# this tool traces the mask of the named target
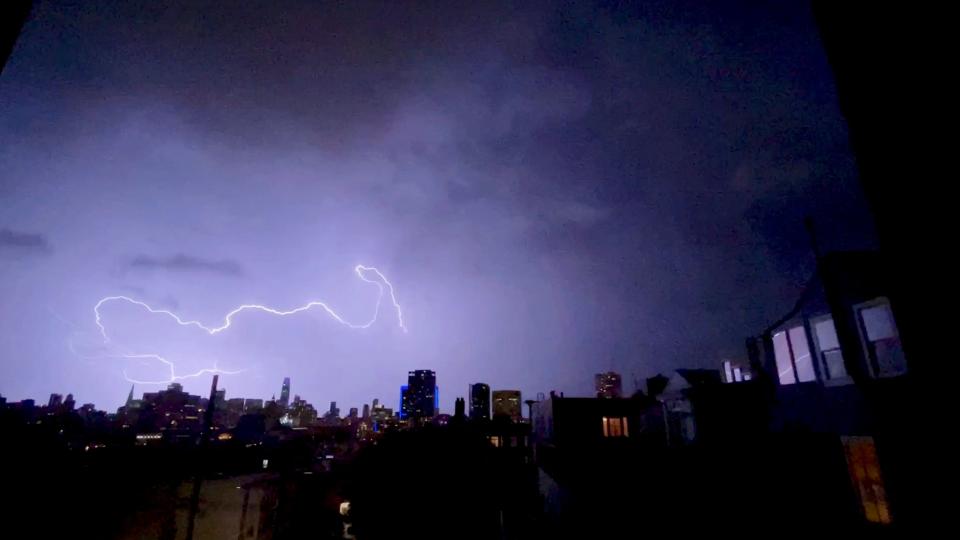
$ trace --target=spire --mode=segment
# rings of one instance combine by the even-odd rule
[[[132,383],[131,387],[126,403],[128,407],[130,406],[134,399],[134,386]]]

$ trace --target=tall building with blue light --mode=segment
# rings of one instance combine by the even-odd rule
[[[439,406],[439,392],[436,383],[436,374],[431,370],[416,370],[408,373],[408,384],[401,388],[401,418],[421,419],[434,417],[438,414]]]

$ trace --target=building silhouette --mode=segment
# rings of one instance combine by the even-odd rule
[[[52,409],[60,407],[62,405],[63,395],[56,393],[51,393],[51,394],[48,400],[48,407]]]
[[[248,398],[244,400],[244,413],[253,413],[258,412],[262,410],[264,405],[263,399],[256,399]]]
[[[280,397],[278,404],[284,409],[288,408],[290,401],[290,378],[286,376],[283,380],[281,392]]]
[[[136,428],[139,436],[151,432],[163,432],[163,436],[171,440],[191,440],[199,430],[201,424],[200,419],[201,410],[205,401],[201,396],[189,394],[183,391],[182,384],[172,383],[164,390],[143,394],[142,407],[137,417]]]
[[[490,417],[491,398],[489,385],[482,383],[476,383],[469,386],[469,396],[470,402],[469,417],[474,420],[479,420],[481,419],[488,420]]]
[[[300,395],[295,395],[289,410],[289,418],[291,419],[293,427],[299,427],[310,426],[316,423],[318,413],[313,405],[300,398]]]
[[[244,404],[245,400],[242,398],[232,398],[225,401],[222,409],[216,409],[214,414],[219,416],[221,425],[225,427],[229,427],[231,428],[236,426],[244,412]]]
[[[408,412],[409,408],[407,395],[408,389],[408,385],[401,385],[400,390],[400,397],[398,409],[398,412],[400,419],[406,419],[408,416]]]
[[[431,418],[438,413],[438,389],[436,385],[436,374],[431,370],[416,370],[408,373],[408,384],[401,389],[401,403],[402,417],[416,419]]]
[[[522,419],[522,409],[521,392],[518,390],[498,390],[492,392],[493,418],[508,418],[514,422],[520,422]]]
[[[620,374],[612,371],[596,374],[594,379],[595,385],[595,390],[597,397],[610,398],[618,398],[622,397],[622,378]]]

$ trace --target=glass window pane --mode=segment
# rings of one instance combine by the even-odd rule
[[[839,344],[834,324],[832,318],[827,318],[813,324],[819,346],[821,351],[826,351],[839,348]]]
[[[828,378],[833,379],[842,378],[847,376],[842,355],[840,349],[823,352],[824,366],[825,366]]]
[[[902,374],[907,371],[906,364],[902,348],[898,338],[891,338],[878,341],[872,343],[872,352],[876,358],[880,376],[894,376]]]
[[[779,381],[781,385],[786,385],[796,383],[787,338],[785,332],[777,332],[773,337],[774,350],[777,367]]]
[[[869,342],[896,337],[896,332],[891,310],[888,304],[879,305],[862,309],[860,313]]]
[[[625,437],[629,437],[628,418],[623,416],[622,420],[623,430],[623,434]]]
[[[795,326],[788,331],[797,373],[797,377],[800,382],[807,382],[816,380],[816,373],[813,367],[813,362],[811,357],[805,330],[803,326]]]

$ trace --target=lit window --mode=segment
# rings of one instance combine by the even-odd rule
[[[836,329],[832,318],[826,317],[813,322],[814,333],[819,351],[819,360],[821,369],[825,379],[832,380],[840,379],[847,376],[843,358],[836,332]]]
[[[906,363],[894,319],[889,303],[884,299],[879,299],[858,310],[861,325],[861,329],[874,376],[880,377],[900,375],[906,372]]]
[[[816,379],[807,339],[806,331],[801,324],[784,331],[777,332],[773,337],[773,342],[779,380],[781,385],[788,385],[797,382],[808,382]]]
[[[494,447],[500,447],[500,437],[498,436],[491,436],[490,435],[489,440]]]
[[[873,437],[841,437],[843,444],[850,477],[859,498],[864,516],[868,521],[875,523],[889,524],[891,520],[885,492],[884,483],[880,473],[879,463]]]
[[[628,421],[627,417],[603,417],[602,419],[603,437],[628,437],[629,435]]]

